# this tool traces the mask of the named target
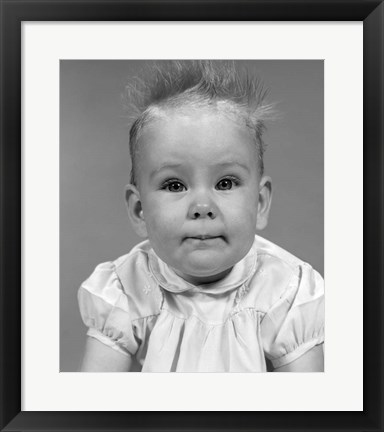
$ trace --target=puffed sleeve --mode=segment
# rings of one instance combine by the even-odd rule
[[[304,354],[316,345],[321,344],[324,340],[324,282],[321,276],[307,264],[299,265],[291,278],[289,284],[280,297],[266,313],[261,323],[261,334],[265,356],[272,362],[273,367],[277,368],[292,362]]]
[[[78,293],[78,299],[80,311],[84,323],[89,329],[87,335],[97,339],[101,342],[126,355],[134,355],[138,348],[138,344],[135,339],[130,316],[128,298],[116,273],[114,263],[109,262],[98,265],[92,274],[80,287]]]

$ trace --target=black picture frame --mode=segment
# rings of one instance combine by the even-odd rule
[[[384,346],[383,329],[383,193],[384,49],[384,3],[377,0],[227,0],[148,1],[110,0],[49,1],[29,0],[0,0],[1,27],[1,123],[0,184],[1,188],[0,311],[1,332],[0,343],[0,430],[5,431],[76,431],[86,430],[101,431],[144,431],[177,430],[200,431],[323,430],[384,431],[383,412],[383,350]],[[21,200],[21,22],[26,21],[125,21],[137,21],[253,21],[363,21],[364,51],[364,263],[364,410],[359,412],[118,412],[21,412],[21,282],[22,233],[20,228],[22,215]]]

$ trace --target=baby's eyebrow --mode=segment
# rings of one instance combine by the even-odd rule
[[[244,169],[249,170],[249,166],[241,162],[235,161],[229,161],[227,162],[218,162],[218,163],[214,165],[216,165],[224,167],[224,168],[228,166],[229,167],[235,165],[237,165]]]
[[[162,164],[153,170],[150,175],[151,178],[163,170],[168,169],[176,169],[181,167],[184,165],[181,163],[167,163],[169,162]]]
[[[224,168],[230,168],[234,166],[237,166],[249,172],[250,171],[250,167],[247,165],[237,161],[229,161],[225,162],[219,162],[213,165],[216,166]]]
[[[213,169],[218,168],[222,169],[224,168],[228,168],[239,167],[248,172],[250,172],[250,168],[249,166],[238,161],[224,161],[226,162],[222,162],[212,163],[211,168]],[[172,169],[184,168],[186,164],[182,163],[171,163],[167,162],[165,163],[160,165],[153,170],[150,174],[150,178],[152,178],[163,171],[163,170]]]

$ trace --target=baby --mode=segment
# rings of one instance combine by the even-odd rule
[[[311,266],[270,242],[255,234],[266,227],[271,203],[271,179],[264,174],[263,159],[264,146],[262,138],[266,121],[273,116],[272,106],[265,103],[265,94],[258,81],[237,71],[234,63],[207,61],[171,62],[169,67],[156,69],[153,81],[139,88],[131,86],[128,97],[140,96],[141,102],[138,115],[130,131],[130,147],[132,163],[131,183],[126,190],[128,214],[136,233],[145,239],[127,254],[112,262],[100,264],[79,289],[79,303],[83,321],[89,329],[82,366],[82,371],[206,372],[323,371],[324,311],[324,290],[322,278]]]

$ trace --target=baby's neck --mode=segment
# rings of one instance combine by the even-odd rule
[[[223,279],[232,271],[232,267],[220,273],[214,275],[206,276],[199,276],[187,275],[178,271],[174,269],[175,273],[182,278],[188,282],[192,284],[197,286],[200,285],[208,284],[217,282]]]

